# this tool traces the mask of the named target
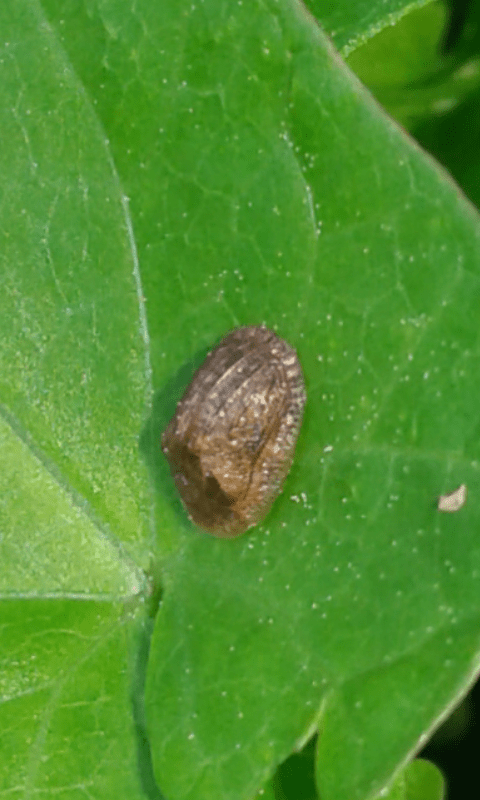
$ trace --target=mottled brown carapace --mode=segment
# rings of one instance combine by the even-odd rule
[[[262,520],[281,489],[283,481],[291,465],[306,398],[303,375],[295,350],[264,325],[236,328],[223,338],[195,374],[162,437],[162,449],[167,459],[179,493],[192,521],[218,537],[235,537]]]

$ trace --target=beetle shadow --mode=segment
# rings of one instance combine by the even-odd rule
[[[177,405],[197,370],[203,363],[211,347],[199,349],[190,360],[184,363],[162,388],[154,393],[151,413],[140,433],[139,442],[140,452],[149,472],[154,488],[175,510],[180,519],[185,520],[185,512],[173,480],[168,463],[161,449],[161,437],[167,425],[174,415]]]

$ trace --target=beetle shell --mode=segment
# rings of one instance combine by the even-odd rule
[[[167,459],[180,496],[192,520],[202,528],[219,537],[236,537],[263,519],[280,490],[292,462],[306,398],[303,375],[295,350],[265,326],[249,326],[235,329],[226,335],[210,353],[191,381],[162,437],[162,449]]]

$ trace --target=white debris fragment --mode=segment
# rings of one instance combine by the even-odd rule
[[[438,511],[452,513],[458,511],[465,505],[467,497],[467,489],[466,484],[461,484],[457,489],[448,494],[442,495],[438,498]]]

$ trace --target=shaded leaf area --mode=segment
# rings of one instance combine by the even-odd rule
[[[479,153],[480,131],[479,121],[480,117],[480,91],[476,91],[464,102],[457,108],[444,116],[422,124],[415,128],[414,132],[423,146],[431,148],[437,157],[459,183],[467,195],[478,208],[480,204],[480,160]]]
[[[3,730],[14,731],[18,756],[5,759],[5,787],[47,788],[47,771],[50,790],[72,798],[89,774],[91,793],[111,797],[156,796],[143,737],[148,731],[156,778],[166,798],[251,798],[271,776],[276,766],[321,727],[317,781],[322,799],[355,800],[384,785],[468,686],[478,660],[478,458],[478,219],[443,174],[384,116],[342,64],[302,6],[288,2],[235,5],[137,2],[133,7],[105,0],[95,5],[47,1],[3,8],[5,93],[1,120],[12,148],[3,155],[8,231],[2,256],[2,395],[6,467],[19,473],[20,498],[32,506],[31,477],[55,508],[54,526],[39,502],[22,552],[7,539],[12,559],[5,585],[15,584],[15,558],[28,576],[30,540],[39,553],[38,530],[46,530],[46,546],[80,547],[78,568],[39,572],[28,593],[96,593],[106,598],[135,596],[142,584],[135,565],[149,563],[148,477],[157,488],[155,576],[161,571],[166,593],[154,629],[147,679],[147,720],[141,702],[146,653],[133,634],[136,624],[114,603],[9,601],[3,652],[14,653],[35,629],[41,659],[52,629],[57,642],[33,677],[25,665],[27,694],[11,662],[6,668]],[[159,435],[194,366],[222,334],[236,325],[265,322],[297,348],[307,380],[307,411],[292,473],[266,522],[238,541],[216,541],[196,531],[183,514],[158,451]],[[456,514],[440,516],[435,499],[463,483],[468,487],[467,505]],[[151,363],[155,396],[151,416],[145,421]],[[83,714],[93,697],[106,702],[91,720]],[[55,688],[49,695],[35,682],[42,674]],[[6,485],[13,514],[22,505]],[[140,464],[138,440],[150,474]]]
[[[300,752],[293,754],[281,764],[269,786],[273,791],[272,797],[284,800],[292,800],[296,798],[300,800],[317,800],[318,796],[315,779],[315,755],[317,738],[315,735]]]
[[[322,26],[327,34],[331,37],[336,47],[345,56],[361,44],[377,34],[386,27],[395,24],[414,9],[427,5],[432,0],[414,0],[414,2],[405,2],[405,0],[358,0],[352,3],[347,0],[337,0],[333,3],[329,0],[305,0],[305,5]]]

